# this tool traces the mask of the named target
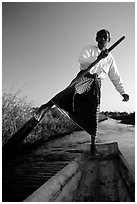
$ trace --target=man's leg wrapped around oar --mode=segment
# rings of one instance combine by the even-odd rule
[[[101,82],[98,78],[96,74],[92,75],[88,73],[75,87],[69,87],[62,91],[54,97],[47,103],[42,105],[39,109],[37,113],[38,118],[41,118],[42,115],[46,109],[53,106],[53,104],[57,106],[59,108],[64,110],[69,113],[69,117],[76,123],[89,133],[91,136],[91,152],[95,152],[96,151],[95,144],[95,140],[97,132],[99,118],[100,104],[100,92]]]

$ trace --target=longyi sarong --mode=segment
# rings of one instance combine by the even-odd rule
[[[58,107],[64,110],[69,113],[70,118],[74,121],[79,125],[91,135],[96,137],[97,132],[99,116],[100,106],[100,95],[101,81],[97,76],[97,74],[90,75],[92,74],[88,73],[87,73],[77,86],[68,87],[59,93],[54,97],[50,100]]]

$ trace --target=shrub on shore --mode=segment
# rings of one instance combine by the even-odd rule
[[[3,90],[2,101],[2,140],[3,146],[10,138],[10,137],[32,117],[35,109],[33,104],[28,102],[26,97],[21,97],[20,94],[20,90],[19,90],[15,93],[7,93]],[[77,126],[71,121],[60,113],[57,109],[53,108],[52,110],[47,113],[41,123],[39,123],[23,142],[23,144],[31,143],[32,144],[52,138],[59,135],[69,134],[70,133],[77,130],[81,129]]]
[[[27,103],[26,97],[20,97],[20,90],[19,90],[15,93],[7,93],[4,91],[3,90],[2,101],[2,143],[5,144],[10,137],[31,117],[32,109],[33,111],[32,104],[28,102]]]

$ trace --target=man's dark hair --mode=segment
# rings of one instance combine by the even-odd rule
[[[96,37],[96,41],[98,41],[98,39],[103,32],[105,34],[108,35],[109,39],[110,42],[110,32],[109,31],[105,29],[101,29],[101,30],[97,32]]]

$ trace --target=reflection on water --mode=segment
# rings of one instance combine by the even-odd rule
[[[79,157],[82,152],[86,149],[90,149],[90,138],[89,134],[83,131],[79,131],[81,132],[76,132],[57,139],[44,144],[36,150],[27,155],[23,155],[15,160],[15,161],[7,164],[7,165],[3,172],[3,201],[22,201],[41,185],[45,182],[52,176],[71,161],[77,157]],[[120,149],[132,167],[133,169],[135,166],[135,130],[134,126],[121,124],[115,120],[109,119],[100,123],[98,133],[97,142],[106,142],[117,141]]]

